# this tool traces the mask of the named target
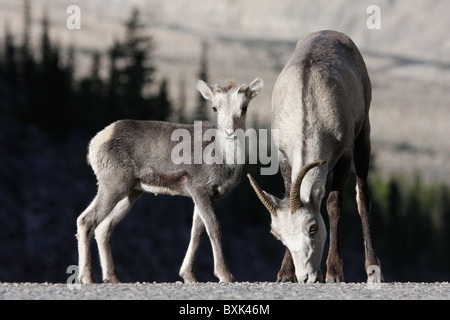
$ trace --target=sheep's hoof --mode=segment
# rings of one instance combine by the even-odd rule
[[[110,276],[103,279],[103,282],[106,284],[120,284],[121,282],[118,278],[118,277],[114,275],[115,276]]]
[[[180,275],[183,279],[185,284],[196,283],[197,281],[194,275],[195,274],[189,273],[191,274],[185,274],[181,275],[180,273]]]
[[[219,282],[222,283],[231,283],[235,282],[235,280],[233,276],[232,277],[231,273],[227,272],[223,275],[218,277],[219,278]]]
[[[92,276],[84,276],[80,275],[78,279],[79,283],[84,284],[93,284],[95,283]]]
[[[277,277],[277,281],[275,282],[280,283],[287,283],[289,282],[294,283],[296,282],[294,278],[288,277]]]

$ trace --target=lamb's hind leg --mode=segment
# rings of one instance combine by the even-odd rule
[[[94,235],[94,231],[98,225],[112,210],[116,205],[124,196],[124,194],[113,192],[100,186],[96,197],[86,210],[77,218],[77,237],[78,241],[79,267],[79,273],[78,278],[81,283],[94,283],[92,272],[91,243]]]
[[[356,198],[358,206],[358,211],[360,215],[363,229],[365,252],[365,267],[368,277],[368,282],[375,282],[375,283],[383,281],[383,278],[380,267],[380,263],[376,255],[370,228],[370,203],[367,179],[368,175],[371,149],[370,134],[370,126],[369,121],[367,118],[360,134],[355,142],[354,158],[356,174],[357,184],[356,190],[357,194]]]
[[[205,229],[204,223],[200,217],[197,206],[195,206],[194,211],[191,233],[191,236],[188,248],[180,270],[179,274],[183,279],[185,283],[192,283],[197,282],[193,271],[195,258],[199,244],[204,233]]]
[[[112,233],[115,227],[123,218],[128,212],[134,203],[143,193],[143,191],[133,190],[132,192],[118,203],[110,214],[105,217],[100,223],[95,230],[95,236],[98,246],[102,271],[103,282],[108,283],[120,283],[116,271],[112,255],[111,240]]]
[[[81,283],[85,283],[87,284],[94,283],[92,272],[92,265],[91,244],[94,233],[93,225],[94,221],[88,217],[94,216],[95,209],[97,205],[98,199],[98,194],[90,205],[85,210],[77,219],[77,233],[76,235],[78,243],[78,250],[79,262],[78,260],[79,273],[78,278]]]

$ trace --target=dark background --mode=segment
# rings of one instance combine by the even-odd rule
[[[196,120],[206,120],[208,104],[199,96],[198,105],[193,112],[172,107],[166,81],[153,79],[158,66],[151,61],[154,47],[151,37],[141,35],[146,27],[140,19],[138,10],[132,10],[123,26],[126,36],[117,40],[106,52],[93,52],[90,70],[83,78],[75,78],[77,47],[73,46],[67,54],[48,36],[51,28],[46,17],[42,16],[41,35],[36,48],[31,47],[27,27],[22,37],[15,37],[9,29],[0,38],[0,282],[65,282],[69,275],[66,271],[68,266],[77,264],[76,218],[89,204],[96,194],[96,179],[85,159],[89,140],[106,125],[117,119],[140,119],[167,120],[190,123]],[[450,192],[447,184],[425,184],[418,173],[413,180],[397,175],[382,179],[374,166],[371,173],[372,221],[375,244],[386,281],[444,281],[450,277]],[[178,272],[188,245],[193,208],[192,199],[179,197],[147,195],[139,200],[115,231],[113,238],[113,252],[119,277],[124,282],[179,281]],[[283,245],[269,234],[270,218],[243,175],[241,184],[225,198],[217,202],[216,211],[222,227],[224,252],[230,269],[237,281],[274,281],[284,253]],[[347,183],[340,239],[346,281],[365,281],[363,236],[355,201],[353,173]],[[215,281],[211,248],[205,236],[195,262],[198,281]],[[259,176],[259,165],[246,165],[244,172],[250,172],[264,189],[281,198],[283,191],[281,176]],[[206,53],[199,60],[198,78],[208,81],[208,62]],[[94,249],[94,265],[96,282],[101,280],[98,256]],[[109,65],[106,76],[99,76],[101,58]],[[32,10],[25,0],[24,21],[27,26],[27,10]],[[253,123],[254,127],[269,127],[268,123]],[[324,204],[322,210],[326,223],[327,217]],[[143,89],[151,87],[150,93]]]

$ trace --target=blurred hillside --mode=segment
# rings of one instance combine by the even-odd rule
[[[165,1],[161,0],[97,1],[33,0],[31,40],[36,47],[40,32],[39,24],[45,10],[52,26],[51,37],[64,48],[74,46],[78,49],[76,75],[80,77],[89,71],[92,51],[102,52],[124,33],[121,26],[133,6],[139,8],[153,38],[155,47],[154,62],[159,66],[155,76],[159,79],[167,79],[171,99],[174,105],[186,104],[189,111],[195,107],[198,97],[193,85],[197,79],[202,43],[208,41],[209,76],[212,83],[223,83],[226,77],[248,83],[257,76],[262,77],[266,84],[256,107],[249,109],[249,120],[268,122],[273,84],[290,55],[297,41],[307,33],[323,29],[334,29],[348,34],[363,52],[374,87],[372,110],[373,141],[377,167],[384,173],[401,172],[410,175],[419,170],[428,181],[436,180],[450,182],[450,146],[446,139],[450,134],[448,101],[450,97],[450,38],[445,34],[449,27],[447,16],[450,9],[450,2],[443,0],[430,1],[420,0],[393,0],[363,1],[341,0],[332,1],[320,0],[267,0],[225,1],[190,0]],[[19,35],[23,33],[22,2],[15,0],[0,0],[0,35],[8,25],[13,33]],[[81,7],[82,30],[66,29],[67,8],[72,3]],[[368,5],[377,4],[381,10],[381,30],[369,30],[366,26]],[[103,77],[107,68],[106,63],[101,66]]]
[[[394,54],[412,58],[450,62],[447,54],[450,49],[450,44],[444,33],[448,26],[446,14],[450,8],[448,1],[400,0],[386,0],[366,1],[338,0],[334,1],[322,0],[284,0],[280,1],[270,0],[224,0],[217,2],[205,0],[176,0],[172,1],[154,0],[97,1],[81,0],[73,1],[61,0],[33,0],[32,4],[34,8],[32,18],[36,23],[40,18],[43,11],[47,10],[55,27],[53,31],[62,43],[76,42],[82,47],[89,48],[106,46],[120,31],[120,24],[126,17],[126,13],[133,7],[139,8],[145,19],[153,28],[152,32],[158,33],[164,30],[170,31],[174,34],[183,33],[199,36],[236,40],[259,40],[269,42],[286,42],[297,41],[303,34],[322,29],[334,29],[347,33],[361,48],[387,54]],[[22,2],[14,0],[2,0],[0,4],[1,20],[12,24],[12,29],[19,31]],[[66,9],[71,3],[80,6],[82,14],[82,30],[75,32],[66,32]],[[369,16],[366,12],[369,5],[377,5],[381,8],[382,28],[373,32],[366,28],[366,21]],[[197,56],[198,48],[193,47],[184,47],[182,42],[172,47],[172,55],[178,59]],[[161,46],[160,51],[167,55],[170,50]],[[165,39],[169,42],[174,40]]]
[[[67,265],[76,264],[75,220],[96,194],[95,178],[85,161],[87,143],[94,133],[113,120],[121,118],[157,119],[192,122],[208,107],[200,102],[193,83],[200,77],[206,77],[209,83],[223,83],[228,77],[247,84],[256,77],[264,78],[265,87],[249,108],[247,126],[269,126],[272,89],[278,75],[291,54],[298,39],[310,32],[322,29],[334,29],[348,34],[362,51],[373,83],[373,99],[371,114],[374,161],[372,179],[374,234],[386,280],[434,281],[448,279],[450,240],[447,231],[450,225],[450,145],[447,140],[450,135],[450,40],[447,36],[450,1],[388,0],[383,1],[321,0],[200,1],[124,0],[104,1],[32,0],[28,18],[24,18],[24,1],[0,0],[0,281],[65,281]],[[113,238],[114,253],[119,275],[125,281],[175,281],[188,243],[193,205],[190,199],[148,195],[139,201],[117,229]],[[229,197],[218,202],[217,209],[224,235],[224,249],[232,272],[238,281],[274,281],[284,249],[269,233],[269,218],[245,179]],[[346,281],[364,281],[362,236],[354,198],[354,182],[351,178],[347,184],[342,243]],[[211,250],[204,238],[196,266],[200,281],[213,280]],[[256,166],[248,166],[245,171],[251,171],[263,187],[281,197],[282,191],[281,177],[258,177]],[[73,3],[81,7],[81,30],[66,29],[67,7]],[[373,3],[381,7],[381,30],[368,30],[366,8]],[[130,35],[133,8],[139,9],[139,32]],[[99,265],[95,277],[99,279]]]

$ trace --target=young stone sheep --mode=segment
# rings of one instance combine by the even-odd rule
[[[260,91],[264,82],[258,78],[249,85],[238,86],[233,82],[228,82],[225,87],[209,87],[204,81],[198,81],[196,86],[204,98],[211,101],[217,120],[217,126],[204,122],[200,128],[200,137],[196,136],[196,125],[190,125],[153,121],[122,120],[113,123],[98,133],[89,144],[88,160],[98,180],[98,191],[96,197],[84,212],[77,218],[77,231],[79,262],[79,282],[84,283],[93,283],[91,260],[91,244],[94,234],[99,248],[103,281],[107,283],[119,283],[112,256],[110,240],[114,228],[144,191],[160,194],[181,195],[192,198],[195,204],[190,242],[179,274],[187,284],[196,281],[193,271],[195,255],[205,229],[211,241],[214,259],[214,273],[221,282],[230,282],[234,280],[228,269],[222,252],[220,227],[214,212],[214,202],[228,193],[240,180],[243,164],[225,162],[208,164],[194,160],[199,151],[203,153],[206,147],[224,155],[241,152],[241,147],[234,133],[236,129],[245,130],[245,121],[248,104]],[[194,137],[190,161],[175,164],[172,158],[174,149],[179,142],[173,139],[175,132],[187,133],[190,137]],[[204,142],[203,135],[207,130],[213,130],[215,138],[213,142]]]

